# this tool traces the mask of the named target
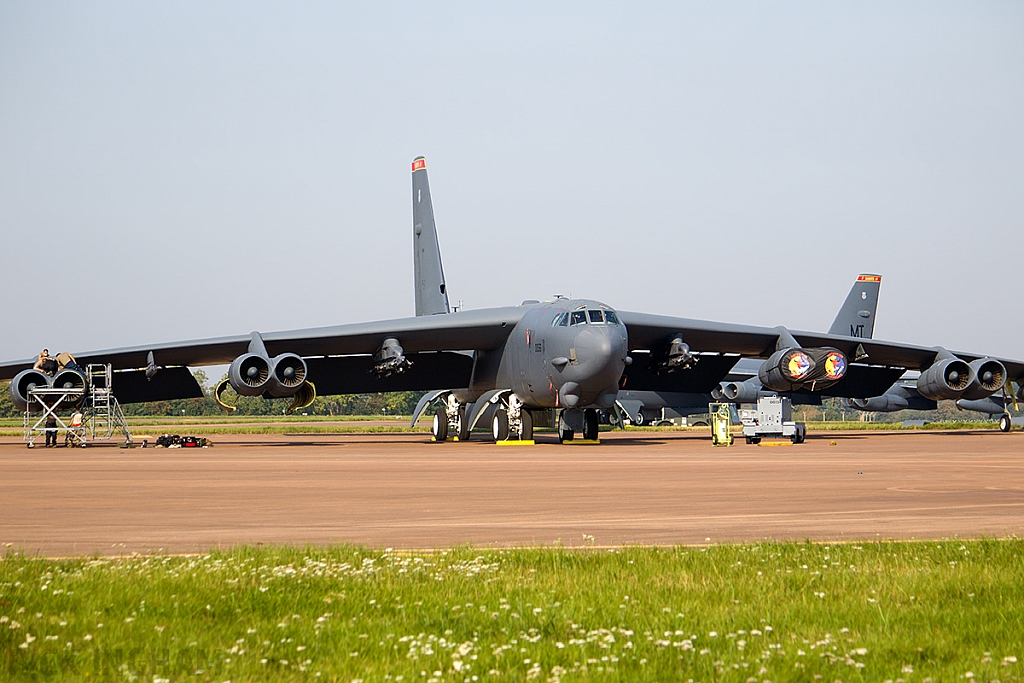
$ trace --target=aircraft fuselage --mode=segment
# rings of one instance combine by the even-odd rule
[[[627,331],[612,308],[597,301],[558,299],[554,301],[532,305],[514,327],[500,350],[477,352],[473,380],[468,392],[456,392],[460,399],[471,401],[486,391],[497,388],[510,388],[522,402],[532,408],[568,408],[592,406],[611,408],[615,400],[619,381],[625,368],[628,345]]]

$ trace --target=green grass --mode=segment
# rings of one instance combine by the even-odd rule
[[[518,681],[522,680],[697,681],[953,681],[962,679],[1019,681],[1024,660],[1024,541],[950,541],[919,543],[833,544],[770,543],[702,548],[456,550],[420,555],[346,547],[321,550],[247,548],[197,557],[137,557],[48,561],[12,555],[0,562],[0,679],[93,681],[228,680]]]

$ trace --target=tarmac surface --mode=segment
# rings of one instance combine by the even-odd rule
[[[192,553],[244,544],[320,545],[353,543],[382,548],[430,549],[468,543],[479,546],[691,544],[771,539],[860,540],[1022,535],[1024,531],[1024,433],[977,432],[814,433],[800,446],[712,448],[706,435],[678,433],[608,433],[599,445],[558,446],[553,435],[539,435],[536,447],[503,447],[484,442],[432,444],[424,434],[273,436],[221,436],[211,449],[123,449],[110,445],[78,449],[27,449],[19,438],[0,438],[0,549],[47,556],[116,555],[134,552]]]

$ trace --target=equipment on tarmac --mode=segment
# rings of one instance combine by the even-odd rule
[[[771,397],[763,397],[758,399],[756,413],[751,416],[744,416],[743,434],[748,444],[759,444],[763,438],[786,438],[791,440],[793,444],[804,443],[806,431],[805,424],[792,421],[792,403],[789,398]]]
[[[733,445],[734,440],[730,430],[732,420],[731,409],[731,404],[725,403],[711,403],[708,407],[708,412],[711,422],[712,444],[715,446],[729,446]]]

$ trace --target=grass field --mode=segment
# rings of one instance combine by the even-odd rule
[[[422,555],[344,547],[325,550],[247,549],[194,557],[137,557],[48,561],[9,554],[0,564],[0,679],[128,682],[289,680],[372,681],[830,681],[1020,681],[1024,657],[1024,541],[949,541],[920,543],[824,544],[773,543],[697,548],[454,550]]]

